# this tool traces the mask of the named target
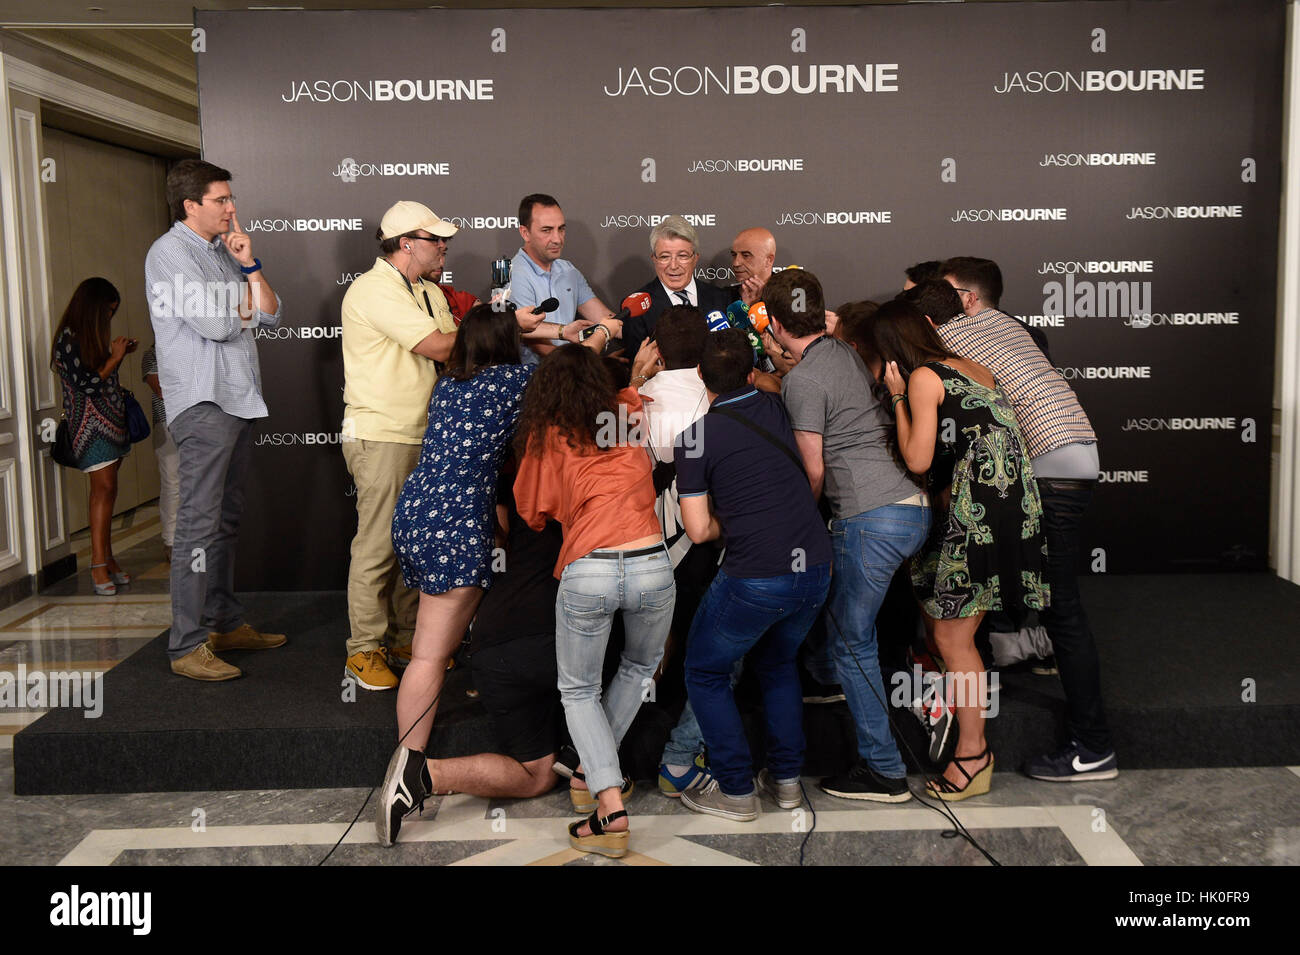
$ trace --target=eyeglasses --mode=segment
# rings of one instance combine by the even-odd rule
[[[203,202],[212,201],[223,206],[233,204],[236,197],[233,194],[225,196],[205,197],[200,201]]]
[[[658,263],[667,264],[674,261],[681,263],[688,263],[697,256],[697,252],[681,252],[673,253],[657,253],[653,257]]]
[[[434,236],[408,235],[407,238],[418,239],[433,242],[440,242],[445,245],[449,245],[450,241],[449,237]]]

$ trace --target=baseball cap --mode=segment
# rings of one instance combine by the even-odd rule
[[[433,235],[448,238],[456,234],[458,229],[455,225],[440,218],[426,206],[417,202],[404,200],[396,203],[386,211],[381,221],[381,239],[389,239],[421,230],[427,231]]]

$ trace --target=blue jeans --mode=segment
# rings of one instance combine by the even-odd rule
[[[898,567],[924,544],[930,527],[930,508],[923,506],[893,504],[879,507],[831,524],[834,572],[828,604],[827,625],[839,679],[855,724],[859,754],[877,774],[894,779],[906,776],[906,769],[891,734],[879,661],[875,621],[891,580]]]
[[[754,791],[754,767],[743,725],[734,700],[731,678],[736,662],[752,650],[749,662],[762,688],[768,770],[775,779],[799,777],[803,763],[802,693],[795,662],[799,647],[827,596],[830,566],[823,564],[801,572],[769,578],[733,578],[720,570],[709,589],[694,620],[687,645],[686,682],[690,701],[709,749],[710,769],[727,795],[747,795]]]
[[[681,765],[690,766],[704,748],[704,737],[693,709],[688,699],[673,730],[672,729],[661,756],[661,764]],[[730,682],[733,688],[738,683],[743,671],[743,657],[734,664]]]
[[[570,563],[563,571],[556,601],[556,656],[559,688],[570,735],[581,759],[588,787],[593,794],[623,783],[617,748],[648,693],[671,624],[676,592],[671,564],[666,549],[659,547],[655,553],[630,558],[617,551],[595,551],[613,556],[606,558],[588,556]],[[602,671],[613,615],[621,609],[626,638],[618,669],[602,699]]]

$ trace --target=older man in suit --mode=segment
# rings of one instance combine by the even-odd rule
[[[693,226],[679,215],[669,215],[650,231],[650,244],[656,277],[638,291],[650,294],[652,306],[644,315],[625,321],[623,331],[624,355],[631,360],[646,339],[651,337],[657,320],[668,308],[679,305],[696,306],[706,315],[713,310],[725,311],[731,300],[725,291],[710,284],[695,281],[694,271],[699,259],[697,234]]]

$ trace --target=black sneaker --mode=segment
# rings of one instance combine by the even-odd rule
[[[819,682],[803,669],[799,669],[803,702],[807,704],[826,704],[846,700],[841,684],[827,684]]]
[[[912,796],[905,777],[894,779],[876,774],[865,762],[860,759],[847,773],[822,779],[818,785],[825,793],[842,798],[890,803],[900,803],[910,800]]]
[[[1104,754],[1096,754],[1089,751],[1076,742],[1072,742],[1069,746],[1060,751],[1028,760],[1024,767],[1025,774],[1035,779],[1057,782],[1076,782],[1115,779],[1118,775],[1117,761],[1113,750]]]
[[[581,762],[579,755],[574,747],[566,745],[560,748],[552,767],[552,771],[565,778],[572,779],[574,774]]]
[[[376,832],[380,844],[387,847],[392,846],[397,837],[403,818],[418,810],[422,811],[424,802],[432,787],[424,754],[399,745],[391,758],[381,787],[379,803],[376,816]]]

